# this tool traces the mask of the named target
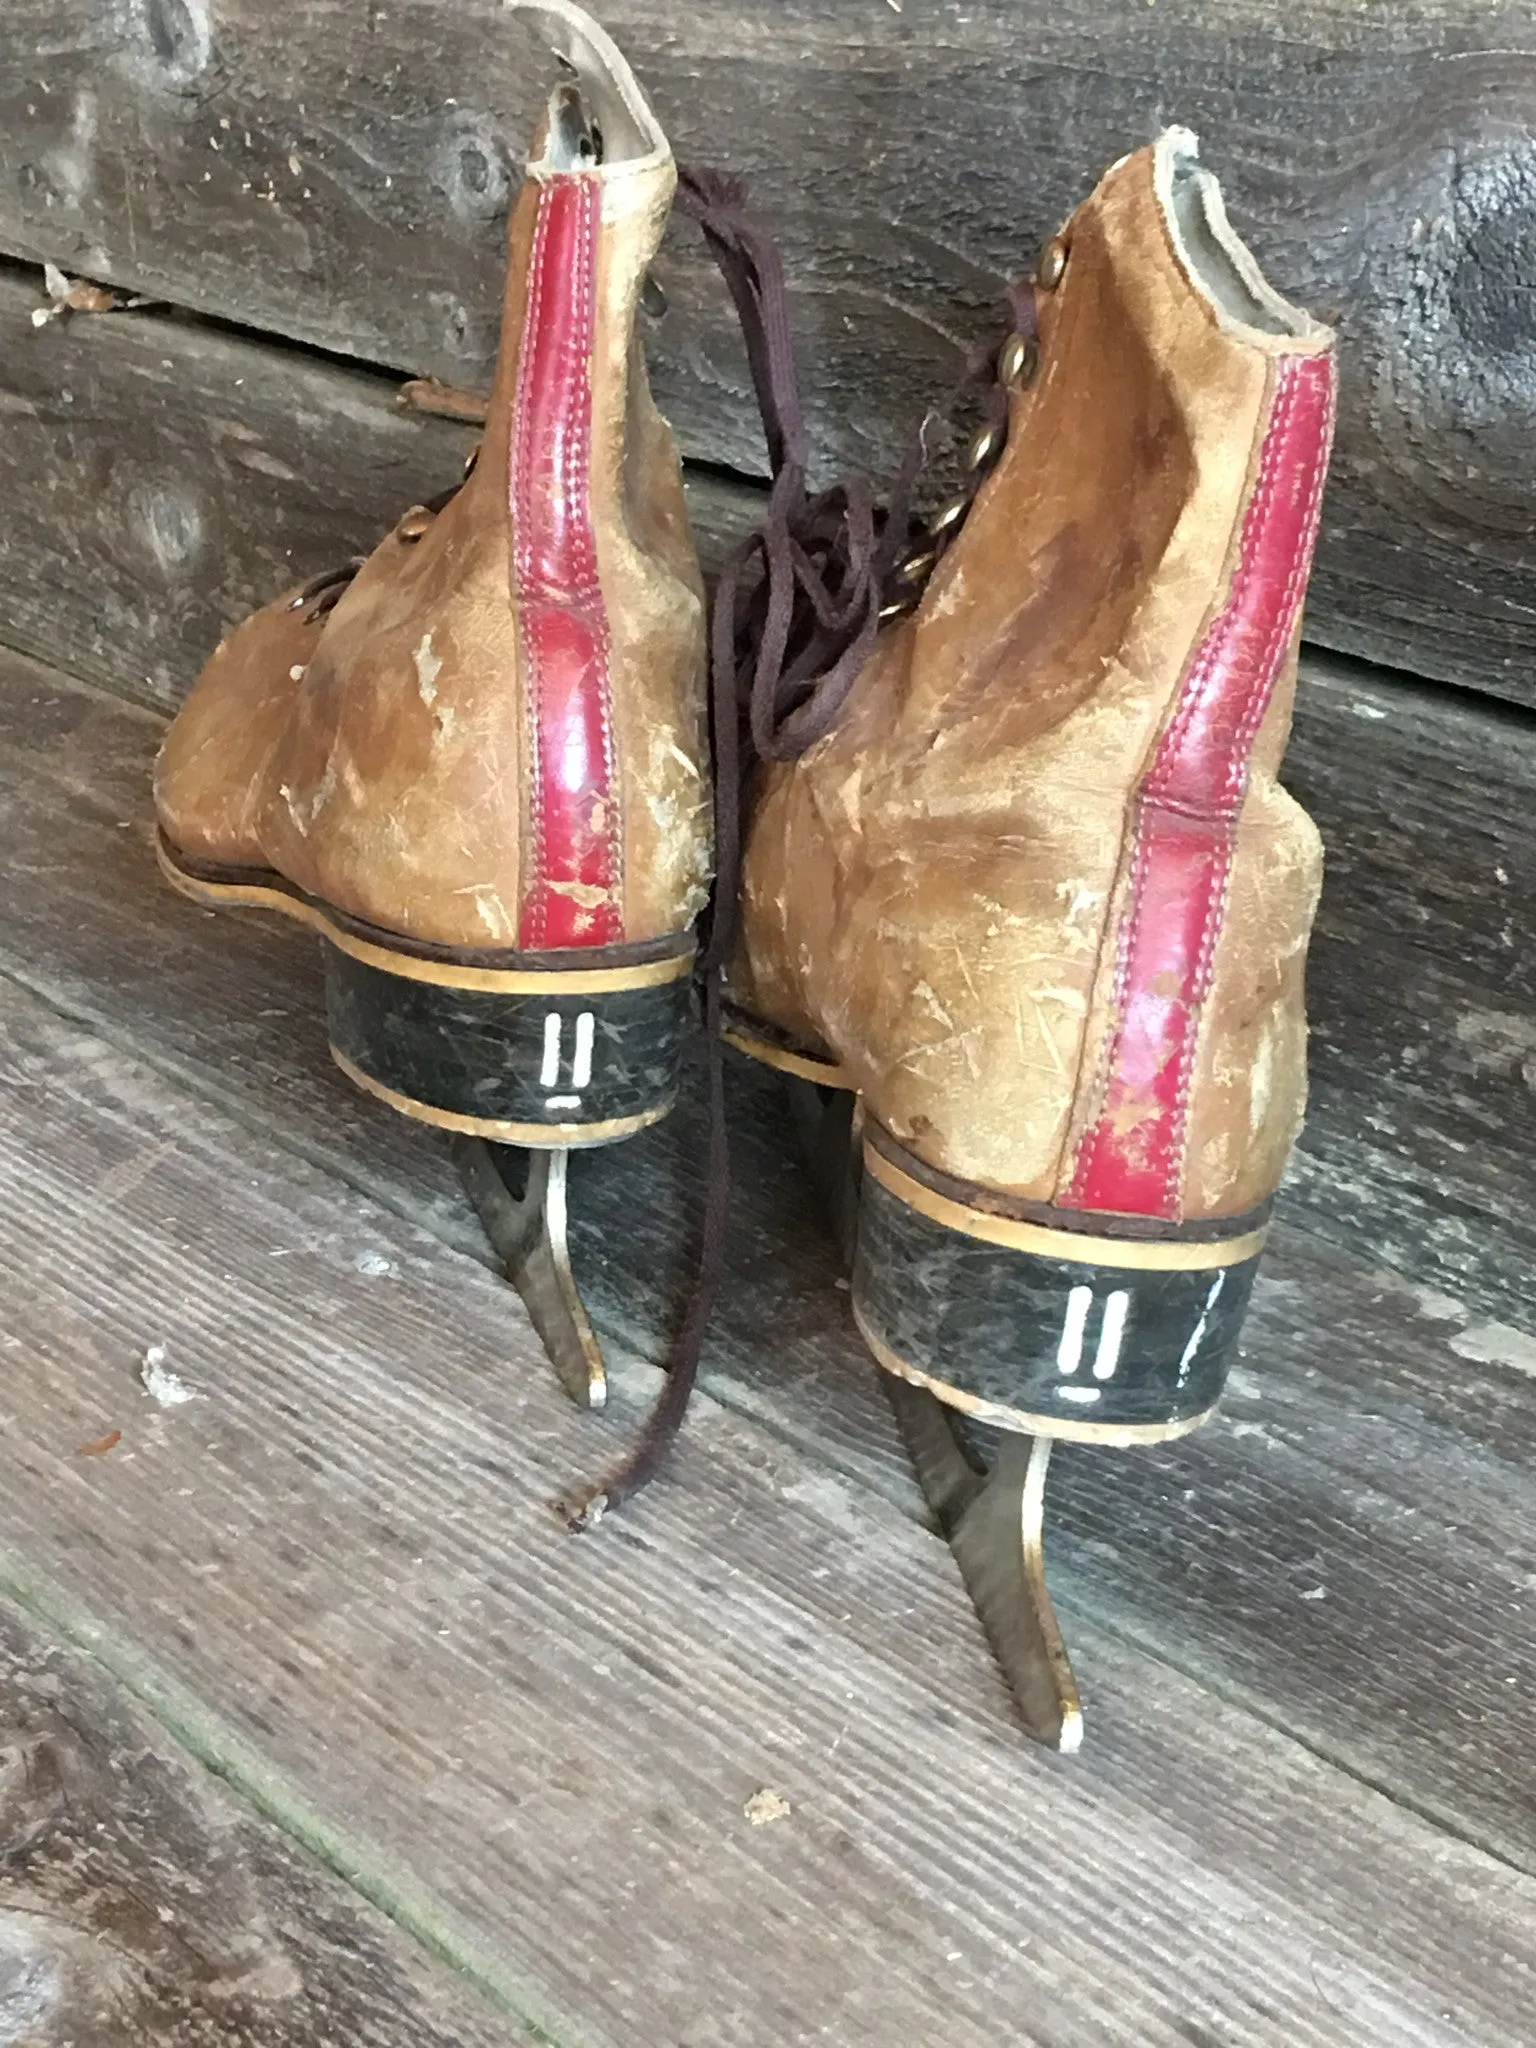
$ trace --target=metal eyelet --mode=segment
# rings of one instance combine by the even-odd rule
[[[966,468],[974,473],[985,469],[995,460],[1003,445],[1003,434],[997,427],[986,425],[976,431],[968,445],[964,459]]]
[[[910,557],[900,564],[897,573],[900,580],[914,584],[920,582],[930,574],[938,559],[938,550],[929,548]]]
[[[969,494],[961,494],[945,504],[929,523],[929,534],[936,540],[946,537],[963,522],[970,508],[972,500]]]
[[[642,308],[648,317],[659,320],[665,316],[668,310],[668,299],[664,289],[652,273],[647,272],[642,282],[641,301]]]
[[[418,504],[409,508],[400,517],[394,530],[394,537],[402,543],[411,544],[418,542],[434,523],[434,514],[424,505]]]
[[[903,597],[883,605],[878,614],[878,620],[881,625],[887,623],[910,612],[913,601],[911,597]]]
[[[477,467],[481,452],[482,443],[478,440],[471,449],[464,462],[463,469],[463,475],[466,480],[473,475]]]
[[[1041,249],[1036,268],[1036,281],[1044,291],[1054,290],[1060,282],[1066,268],[1069,255],[1069,244],[1058,234],[1048,239]]]
[[[1008,337],[999,352],[997,370],[999,381],[1006,385],[1027,385],[1033,378],[1038,367],[1039,357],[1038,343],[1016,332]]]

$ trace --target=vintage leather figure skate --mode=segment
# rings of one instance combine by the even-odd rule
[[[407,513],[368,560],[267,606],[220,646],[167,735],[156,778],[162,867],[194,900],[272,907],[311,924],[324,940],[330,1044],[352,1080],[409,1115],[454,1132],[470,1188],[567,1386],[585,1404],[604,1399],[603,1360],[571,1278],[564,1242],[566,1151],[625,1138],[668,1112],[690,1019],[695,920],[710,874],[702,590],[672,437],[651,401],[636,324],[643,285],[667,218],[676,175],[669,147],[622,55],[591,19],[566,0],[512,3],[535,19],[565,63],[511,219],[502,342],[482,445],[461,488]]]
[[[1316,829],[1275,779],[1290,727],[1301,606],[1314,543],[1335,405],[1332,333],[1275,294],[1234,232],[1190,134],[1177,129],[1116,165],[1043,252],[1019,326],[994,359],[996,413],[971,446],[974,498],[959,497],[915,541],[905,512],[829,543],[824,501],[799,500],[787,553],[772,527],[726,580],[715,657],[751,709],[738,941],[727,979],[729,1037],[821,1104],[823,1158],[856,1157],[853,1311],[895,1401],[920,1474],[1033,1732],[1064,1749],[1081,1739],[1079,1699],[1042,1577],[1041,1519],[1047,1458],[1058,1437],[1118,1447],[1175,1438],[1211,1417],[1234,1357],[1274,1194],[1302,1116],[1305,1082],[1304,958],[1322,870]],[[818,613],[773,568],[799,550],[827,574]]]

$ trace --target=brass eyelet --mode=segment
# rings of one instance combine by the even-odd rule
[[[1069,246],[1063,237],[1056,235],[1048,239],[1041,249],[1036,268],[1036,280],[1041,288],[1048,291],[1053,290],[1059,285],[1068,262]]]
[[[418,504],[409,508],[401,516],[394,530],[394,537],[402,543],[411,544],[418,542],[434,523],[434,514],[424,505]]]
[[[1002,448],[1004,435],[996,426],[984,425],[973,435],[968,445],[964,459],[966,468],[974,473],[983,470],[994,461]]]
[[[929,534],[936,540],[946,537],[964,521],[972,501],[969,494],[961,494],[945,504],[929,523]]]
[[[997,369],[999,381],[1008,386],[1023,386],[1032,381],[1038,367],[1039,357],[1038,343],[1016,332],[1007,337],[999,353]]]

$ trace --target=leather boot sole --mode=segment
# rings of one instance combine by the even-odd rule
[[[455,1132],[508,1144],[541,1147],[591,1146],[619,1140],[661,1119],[675,1103],[681,1053],[692,1024],[690,971],[695,953],[691,933],[642,944],[591,949],[578,967],[570,956],[437,946],[370,926],[300,891],[273,870],[211,863],[182,853],[161,836],[156,849],[163,874],[180,893],[201,904],[276,910],[316,931],[324,943],[328,1024],[333,1058],[357,1085],[409,1116]]]

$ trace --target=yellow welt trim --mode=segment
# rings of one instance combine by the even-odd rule
[[[669,1101],[634,1116],[584,1124],[524,1123],[510,1120],[473,1117],[427,1105],[398,1092],[368,1075],[332,1044],[332,1056],[339,1069],[360,1088],[404,1114],[452,1132],[540,1149],[553,1149],[594,1146],[625,1138],[662,1119],[673,1106]]]
[[[723,1034],[727,1043],[756,1060],[793,1076],[824,1086],[851,1089],[853,1085],[839,1065],[794,1052],[753,1036],[735,1027],[727,1027]]]
[[[693,966],[693,949],[655,961],[629,966],[540,970],[487,968],[429,959],[374,944],[333,923],[322,907],[280,887],[255,883],[218,883],[193,876],[178,867],[161,844],[156,853],[163,873],[177,890],[196,902],[273,910],[306,925],[339,950],[365,964],[396,977],[446,987],[501,994],[593,994],[661,985],[687,975]]]
[[[1265,1241],[1267,1225],[1235,1238],[1211,1242],[1146,1240],[1085,1235],[983,1212],[947,1198],[901,1170],[883,1154],[867,1144],[863,1152],[865,1170],[908,1206],[947,1227],[986,1242],[1068,1262],[1151,1271],[1206,1271],[1237,1265],[1257,1254]]]

